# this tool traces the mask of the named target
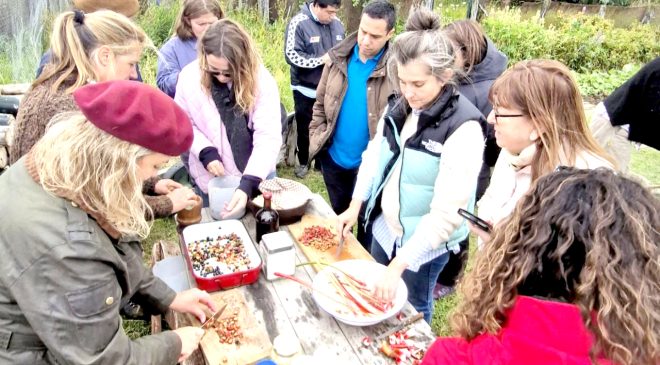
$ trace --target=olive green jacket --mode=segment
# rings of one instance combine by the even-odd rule
[[[134,341],[129,339],[123,329],[119,309],[132,297],[147,308],[164,312],[177,294],[164,283],[155,277],[143,264],[140,242],[121,239],[113,241],[94,219],[70,201],[47,193],[33,178],[25,162],[30,160],[29,154],[0,176],[0,303],[0,364],[175,364],[181,350],[180,338],[171,331],[143,337]]]

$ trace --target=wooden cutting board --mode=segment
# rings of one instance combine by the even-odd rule
[[[248,309],[246,300],[242,292],[238,289],[233,289],[226,291],[216,292],[212,294],[212,298],[219,307],[227,302],[227,307],[220,318],[230,315],[237,307],[239,310],[238,318],[242,332],[242,337],[239,344],[225,344],[219,342],[219,338],[216,332],[212,330],[207,330],[200,343],[201,350],[208,365],[243,365],[252,364],[270,355],[272,350],[272,346],[265,328],[259,326],[251,312]]]
[[[336,245],[325,251],[321,251],[310,246],[306,246],[301,243],[299,239],[303,234],[305,228],[315,225],[326,227],[333,232],[337,231],[337,224],[336,217],[330,218],[324,218],[314,215],[309,215],[305,214],[299,222],[287,226],[295,241],[310,262],[319,262],[332,263],[344,260],[353,259],[360,259],[373,260],[372,256],[367,252],[352,234],[345,238],[343,249],[339,257],[335,257]],[[313,265],[317,272],[324,268],[322,265]],[[338,237],[335,237],[337,245],[339,240]]]

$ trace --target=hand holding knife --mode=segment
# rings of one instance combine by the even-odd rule
[[[340,257],[344,244],[344,236],[342,231],[341,234],[339,236],[339,243],[337,248],[335,252],[335,257],[338,258]]]
[[[226,308],[227,306],[226,302],[221,308],[208,319],[199,327],[203,329],[204,329],[211,324],[218,318],[220,317],[220,316]]]

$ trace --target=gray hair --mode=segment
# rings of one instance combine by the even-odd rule
[[[444,72],[448,69],[453,70],[455,76],[447,80],[442,81],[446,83],[455,84],[456,75],[461,74],[461,70],[455,66],[455,57],[453,44],[442,32],[440,28],[441,24],[438,15],[426,9],[419,9],[412,12],[406,23],[405,31],[396,37],[391,49],[388,64],[388,74],[396,86],[399,81],[397,71],[398,65],[405,65],[414,60],[419,60],[428,66],[431,74],[438,78],[442,78]]]

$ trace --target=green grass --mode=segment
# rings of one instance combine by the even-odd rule
[[[656,187],[660,186],[660,151],[654,149],[643,145],[639,150],[634,150],[631,157],[630,170],[648,180],[649,184]]]

